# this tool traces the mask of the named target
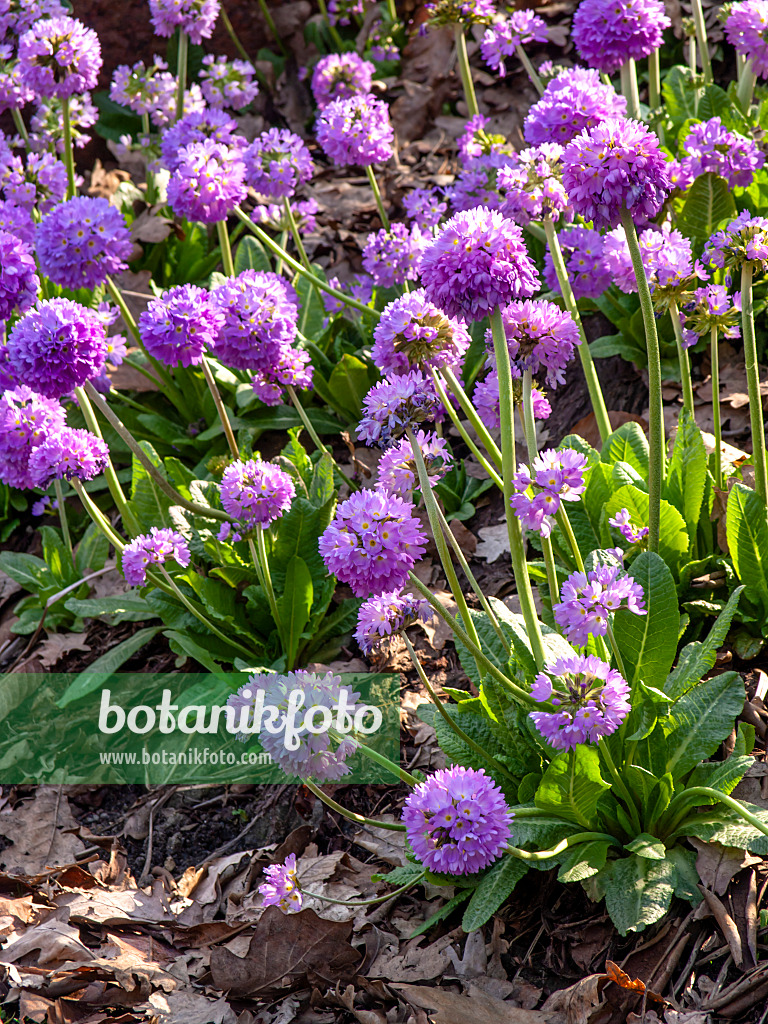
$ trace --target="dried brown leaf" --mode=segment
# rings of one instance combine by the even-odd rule
[[[42,786],[37,789],[33,800],[20,805],[13,811],[0,815],[0,834],[11,840],[11,845],[0,853],[0,865],[14,873],[33,875],[43,871],[48,867],[71,863],[84,848],[83,844],[73,833],[64,831],[77,826],[66,797],[53,787]]]
[[[561,1024],[565,1019],[560,1013],[543,1010],[533,1010],[523,1009],[477,991],[470,997],[459,995],[436,987],[399,984],[391,986],[403,995],[407,1001],[420,1007],[434,1011],[430,1016],[436,1024]]]

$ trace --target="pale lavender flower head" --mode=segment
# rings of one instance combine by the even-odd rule
[[[185,146],[179,153],[180,161],[170,178],[167,190],[168,203],[177,216],[204,223],[213,223],[224,220],[247,195],[245,180],[246,170],[241,150],[209,140]]]
[[[633,526],[631,514],[628,509],[623,508],[608,520],[609,525],[619,530],[623,538],[631,544],[636,544],[642,542],[649,534],[649,527]]]
[[[477,160],[469,166],[462,168],[451,185],[445,187],[443,191],[453,213],[469,211],[481,206],[494,210],[500,209],[502,201],[496,185],[496,168],[489,162]]]
[[[0,321],[7,322],[14,311],[25,312],[35,303],[40,283],[36,271],[35,260],[28,246],[16,235],[0,230]]]
[[[238,533],[247,534],[258,528],[265,530],[288,510],[295,495],[295,485],[290,475],[273,464],[257,459],[252,459],[245,462],[239,461],[231,464],[225,469],[220,486],[220,497],[222,506],[227,513],[238,521]]]
[[[611,615],[623,608],[636,615],[645,615],[643,587],[625,574],[619,565],[602,565],[588,573],[574,572],[562,585],[560,602],[553,604],[553,611],[556,622],[570,642],[578,646],[586,646],[590,636],[604,636],[607,631]]]
[[[714,173],[726,179],[730,188],[749,186],[756,172],[762,168],[765,162],[765,155],[752,140],[726,129],[718,116],[705,121],[693,124],[684,141],[685,155],[682,161],[682,174],[692,180],[704,173]]]
[[[596,743],[603,737],[614,733],[631,709],[629,701],[629,686],[620,674],[594,655],[560,658],[545,666],[544,671],[537,676],[531,692],[534,699],[540,702],[549,702],[559,710],[530,712],[530,717],[549,744],[559,750],[571,750],[581,743]]]
[[[752,217],[749,210],[745,210],[723,230],[715,232],[708,241],[703,252],[703,258],[715,267],[739,269],[746,264],[751,264],[754,270],[763,270],[768,264],[768,219],[761,217]]]
[[[572,316],[554,303],[543,300],[522,300],[513,302],[502,308],[502,320],[509,349],[512,365],[518,377],[525,370],[530,370],[534,376],[545,373],[547,384],[554,388],[565,382],[564,370],[581,341],[578,327]],[[486,343],[492,348],[493,340],[490,330],[486,333]]]
[[[311,81],[311,89],[318,108],[322,109],[332,101],[370,93],[372,80],[376,67],[353,51],[339,54],[333,53],[321,58],[315,66]]]
[[[305,390],[311,387],[313,378],[313,368],[309,352],[290,346],[282,346],[277,363],[267,369],[257,370],[251,381],[254,392],[261,401],[270,406],[279,405],[283,398],[283,389],[289,386],[299,390]]]
[[[411,280],[416,280],[421,254],[428,240],[417,225],[409,229],[404,223],[393,223],[389,231],[383,228],[368,235],[362,256],[363,267],[371,276],[376,286],[386,288]]]
[[[23,82],[21,69],[18,61],[15,56],[14,47],[3,43],[0,47],[0,112],[14,108],[20,108],[35,99],[35,92]]]
[[[236,134],[237,125],[233,118],[220,109],[213,108],[200,111],[195,110],[185,115],[173,124],[163,133],[161,143],[161,153],[163,165],[171,172],[175,171],[181,162],[184,148],[192,144],[210,140],[228,147],[238,147],[244,150],[247,144],[244,138]]]
[[[35,227],[30,210],[9,200],[0,200],[0,230],[17,236],[30,247],[34,246]]]
[[[212,302],[208,292],[197,286],[186,284],[172,288],[150,302],[139,318],[138,327],[144,347],[152,357],[169,366],[187,366],[200,364],[205,350],[214,347],[224,322],[224,315]]]
[[[60,430],[50,432],[42,444],[32,451],[29,458],[29,474],[35,485],[46,489],[54,479],[59,479],[88,481],[100,474],[107,466],[109,459],[109,450],[104,441],[88,430],[64,427]]]
[[[104,282],[108,275],[115,275],[125,270],[133,248],[129,230],[122,213],[105,198],[78,196],[56,206],[41,220],[36,233],[36,252],[42,273],[55,283],[73,290],[80,288],[93,289]]]
[[[433,419],[438,401],[432,380],[419,370],[413,370],[401,375],[391,375],[371,388],[363,401],[363,416],[357,428],[358,438],[369,445],[377,444],[383,447],[404,435],[407,428]]]
[[[445,366],[455,367],[463,358],[470,344],[470,336],[463,322],[447,316],[427,299],[423,289],[418,289],[391,302],[382,312],[381,317],[373,332],[372,359],[382,374],[403,374],[414,368],[439,368]]]
[[[92,377],[99,376],[104,366],[106,351],[106,338],[104,325],[98,313],[69,299],[56,298],[38,303],[36,307],[27,311],[11,330],[7,344],[10,367],[16,378],[48,398],[61,398]]]
[[[455,875],[474,874],[494,863],[503,853],[511,837],[512,810],[507,806],[502,790],[484,771],[455,765],[451,768],[439,770],[415,788],[406,800],[402,816],[408,840],[418,861],[431,871]]]
[[[418,473],[411,444],[408,438],[404,438],[384,452],[378,464],[377,483],[390,493],[410,500],[413,490],[420,487]],[[454,459],[444,438],[438,437],[435,433],[418,430],[414,435],[429,473],[429,482],[433,487],[445,475]]]
[[[413,516],[414,506],[401,498],[383,491],[364,489],[353,494],[337,507],[335,518],[319,539],[319,550],[329,572],[351,587],[356,596],[380,595],[402,587],[407,581],[409,572],[426,551],[426,537],[418,519]]]
[[[262,907],[277,906],[284,914],[295,913],[301,910],[303,901],[297,875],[296,854],[292,852],[283,864],[270,865],[264,868],[264,874],[267,880],[259,885],[258,890],[262,897]]]
[[[768,9],[764,0],[745,0],[731,6],[724,28],[726,38],[736,51],[752,64],[752,71],[761,78],[768,78]]]
[[[3,0],[0,4],[0,38],[7,36],[19,37],[36,24],[44,19],[55,18],[68,15],[70,11],[58,0]]]
[[[593,298],[602,294],[612,283],[613,279],[606,266],[603,258],[604,242],[598,231],[582,227],[572,227],[559,232],[559,242],[572,290],[575,298]],[[544,278],[549,288],[558,294],[562,293],[549,249],[545,255]]]
[[[491,430],[498,429],[500,425],[500,398],[498,374],[493,357],[489,357],[488,362],[490,369],[485,378],[477,382],[473,394],[473,403],[482,422]],[[534,418],[542,420],[548,419],[552,411],[551,405],[544,392],[534,386],[532,390],[532,399]]]
[[[576,212],[599,228],[617,226],[622,209],[628,209],[635,219],[652,219],[659,211],[671,187],[666,168],[666,160],[659,147],[658,137],[641,123],[627,119],[614,119],[605,121],[573,139],[563,153],[563,184]]]
[[[544,143],[539,146],[527,149],[519,154],[519,162],[514,166],[501,167],[497,173],[497,184],[504,196],[500,211],[520,224],[527,224],[532,220],[539,220],[548,215],[556,222],[562,213],[569,218],[572,214],[568,197],[562,184],[562,169],[561,162],[563,147],[556,143]]]
[[[364,654],[368,655],[379,646],[385,639],[419,621],[428,621],[434,618],[434,613],[427,601],[401,590],[397,590],[370,598],[361,605],[358,614],[358,624],[355,633],[355,638]]]
[[[293,196],[298,186],[311,178],[314,167],[308,148],[298,135],[286,130],[272,128],[259,135],[243,153],[248,185],[261,194],[279,199]]]
[[[62,16],[39,21],[20,37],[18,53],[22,82],[40,96],[50,96],[67,97],[93,89],[96,85],[102,64],[101,46],[96,32],[79,21],[70,17]]]
[[[22,489],[31,489],[36,485],[29,468],[29,462],[32,452],[45,441],[48,436],[64,429],[66,424],[66,412],[58,400],[46,398],[25,385],[19,385],[0,394],[0,481],[10,486]]]
[[[268,203],[255,206],[250,215],[252,220],[256,223],[270,227],[273,231],[290,231],[290,225],[283,205],[275,203]],[[303,234],[309,234],[315,231],[317,224],[316,216],[319,210],[319,205],[315,199],[311,197],[307,199],[292,202],[291,209],[297,226]]]
[[[582,60],[601,71],[611,75],[630,59],[639,60],[648,56],[662,45],[664,30],[670,26],[671,22],[665,11],[663,0],[582,0],[573,18],[571,36]]]
[[[393,154],[394,135],[387,104],[371,95],[358,95],[345,99],[333,100],[318,113],[316,128],[317,140],[330,161],[340,166],[353,165],[365,166],[388,161]]]
[[[178,27],[187,34],[194,45],[200,45],[203,39],[210,39],[220,8],[220,0],[149,0],[149,4],[152,24],[156,34],[162,37],[171,37]]]
[[[517,48],[534,42],[545,43],[548,39],[548,30],[546,22],[531,9],[515,10],[508,18],[491,26],[486,30],[480,45],[483,60],[502,77],[506,76],[505,59],[515,55]]]
[[[544,93],[537,103],[532,106],[524,122],[524,133],[526,141],[533,146],[549,142],[556,142],[564,146],[587,128],[591,128],[609,118],[623,117],[626,113],[626,99],[617,94],[611,85],[602,82],[597,70],[578,67],[561,71],[546,87]]]
[[[225,364],[236,369],[245,370],[251,369],[265,371],[279,363],[283,350],[295,341],[299,311],[297,296],[291,284],[277,274],[249,269],[217,286],[210,294],[211,304],[222,314],[223,320],[216,339],[216,357]]]
[[[609,276],[610,282],[614,284],[622,291],[628,294],[637,292],[637,285],[630,253],[625,234],[622,227],[618,227],[603,235],[603,263],[605,271]],[[642,254],[642,233],[639,237]]]
[[[424,250],[421,262],[421,279],[427,298],[450,316],[472,321],[479,320],[516,297],[534,294],[539,282],[536,268],[527,253],[520,228],[498,212],[481,207],[456,214],[446,223],[434,242]]]
[[[559,452],[553,449],[545,450],[533,460],[530,469],[521,464],[513,478],[515,493],[510,500],[510,504],[524,528],[540,533],[545,538],[551,535],[554,519],[563,501],[578,501],[585,488],[583,473],[587,464],[585,455],[567,448]]]
[[[140,586],[146,583],[147,570],[155,565],[163,565],[169,561],[173,561],[184,567],[189,565],[191,556],[187,542],[181,534],[169,528],[152,527],[149,533],[137,536],[124,547],[121,557],[122,571],[127,582],[132,586]]]
[[[402,202],[407,216],[414,221],[420,228],[428,228],[436,226],[447,210],[447,204],[441,200],[436,190],[431,188],[414,188],[404,195]]]
[[[699,279],[705,280],[708,276],[698,261],[694,261],[690,240],[665,223],[660,229],[649,228],[642,232],[640,244],[643,261],[656,308],[667,309],[671,299],[676,301]]]
[[[228,107],[235,110],[241,110],[254,100],[259,90],[258,84],[254,81],[255,69],[250,62],[239,59],[229,61],[223,56],[216,57],[212,54],[207,54],[203,59],[203,65],[199,76],[202,82],[201,89],[207,103],[214,108]]]

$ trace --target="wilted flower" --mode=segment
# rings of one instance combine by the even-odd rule
[[[714,327],[727,338],[734,339],[740,336],[739,326],[741,315],[741,295],[737,291],[732,297],[724,285],[709,284],[698,289],[693,293],[692,302],[685,307],[686,319],[685,327],[698,335],[709,334]]]
[[[703,257],[716,267],[740,269],[744,264],[751,264],[754,270],[764,269],[768,262],[768,219],[761,217],[753,217],[749,210],[745,210],[724,229],[713,234],[704,248]]]
[[[126,581],[132,586],[140,586],[145,584],[148,569],[155,565],[163,565],[170,560],[185,568],[190,563],[190,552],[186,541],[181,534],[169,528],[152,527],[149,533],[137,536],[124,547],[121,557],[122,568]]]

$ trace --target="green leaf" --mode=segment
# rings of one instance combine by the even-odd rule
[[[359,420],[363,399],[374,382],[375,375],[371,373],[370,367],[358,357],[349,353],[344,353],[332,372],[328,380],[329,404],[349,422]]]
[[[109,542],[95,523],[90,523],[77,547],[75,558],[75,565],[80,578],[90,571],[96,571],[104,567],[109,551]]]
[[[595,823],[598,801],[602,793],[610,788],[601,778],[598,753],[595,748],[580,744],[572,751],[559,753],[548,766],[535,798],[535,806],[567,820],[575,822],[590,829]]]
[[[199,662],[210,672],[219,673],[223,671],[222,667],[201,644],[194,639],[190,633],[171,630],[166,630],[164,636],[168,639],[171,649],[185,661],[188,656]]]
[[[79,577],[71,556],[58,529],[48,526],[42,526],[39,530],[43,544],[43,558],[62,589],[77,581]]]
[[[650,860],[634,855],[628,858],[612,861],[595,878],[598,891],[605,896],[607,910],[614,924],[622,936],[631,931],[639,931],[661,919],[669,909],[675,886],[675,868],[669,860]]]
[[[113,624],[128,621],[141,621],[154,618],[156,614],[149,607],[145,599],[134,593],[123,594],[99,598],[78,599],[73,597],[65,601],[65,607],[77,617],[92,618],[107,616]]]
[[[688,239],[707,240],[721,223],[733,219],[736,215],[736,204],[731,190],[726,180],[711,172],[698,176],[688,191],[686,199],[677,221],[677,227]]]
[[[603,463],[612,464],[619,462],[626,462],[639,472],[643,477],[647,479],[649,463],[649,447],[647,438],[638,423],[629,422],[622,425],[608,437],[603,445],[601,453],[601,459]]]
[[[506,900],[515,888],[519,880],[527,873],[528,867],[527,863],[510,855],[505,855],[489,870],[475,890],[463,916],[462,927],[466,932],[474,931],[487,922]]]
[[[666,769],[676,780],[682,778],[700,762],[712,755],[723,740],[730,734],[737,716],[743,708],[745,696],[744,683],[739,673],[731,671],[706,680],[690,690],[673,705],[671,715],[663,723],[664,731],[668,738],[674,737],[668,745],[669,750]]]
[[[281,630],[289,669],[294,666],[302,633],[309,620],[313,597],[313,586],[311,574],[304,559],[296,554],[290,561],[287,569],[283,594],[280,599],[278,607],[281,623]]]
[[[335,493],[333,471],[334,462],[330,453],[323,453],[315,466],[309,489],[309,501],[318,508],[327,504],[333,497]]]
[[[410,939],[426,933],[432,927],[449,916],[452,912],[469,898],[472,892],[472,889],[463,889],[448,901],[437,911],[419,926],[414,932],[410,933]]]
[[[608,842],[594,840],[576,845],[569,849],[563,859],[558,875],[558,880],[565,883],[582,881],[596,874],[605,866],[608,852],[611,847]]]
[[[170,498],[164,494],[136,456],[134,454],[132,468],[131,499],[128,506],[142,530],[149,531],[152,526],[161,527],[172,525],[167,512],[172,503]],[[162,475],[166,475],[162,460],[153,447],[147,441],[138,441],[139,445],[152,463]]]
[[[57,702],[57,707],[64,707],[101,687],[103,682],[103,676],[114,672],[155,637],[162,627],[148,627],[141,630],[108,651],[94,662],[85,670],[77,675]]]
[[[703,677],[715,663],[717,652],[725,639],[736,611],[744,588],[740,586],[731,594],[725,607],[718,617],[705,641],[695,641],[683,648],[677,663],[664,684],[664,691],[672,699],[678,698]]]
[[[302,336],[314,342],[322,334],[326,313],[319,291],[307,278],[301,275],[296,283],[296,290],[300,303],[300,312],[298,324],[298,329]],[[312,273],[326,283],[327,277],[323,268],[316,264],[311,264]]]
[[[659,554],[674,573],[687,556],[690,545],[690,541],[685,522],[679,511],[662,498],[661,506]],[[612,517],[623,508],[629,509],[634,526],[649,526],[649,494],[633,485],[624,485],[616,490],[608,501],[606,508],[607,516]]]
[[[627,681],[632,685],[641,679],[651,687],[666,677],[677,651],[679,614],[676,590],[673,578],[665,562],[655,553],[643,552],[633,561],[629,574],[643,589],[647,614],[636,615],[624,609],[616,613],[614,623],[614,634],[624,662]]]
[[[683,409],[680,414],[675,442],[665,486],[665,497],[683,516],[687,524],[689,536],[695,537],[701,512],[707,474],[708,459],[700,431],[695,422],[687,410]]]
[[[31,700],[40,688],[40,678],[36,673],[13,672],[8,674],[0,676],[0,722],[4,721],[6,717],[26,701]]]
[[[56,580],[45,562],[36,556],[21,552],[0,551],[0,570],[25,589],[33,593],[37,593],[44,599],[56,593],[60,588]]]
[[[646,833],[642,833],[633,839],[630,843],[626,844],[625,849],[639,857],[651,860],[663,860],[666,855],[665,845],[655,837]]]
[[[690,118],[697,119],[695,104],[696,100],[696,91],[690,70],[686,66],[678,65],[670,69],[663,82],[662,89],[664,104],[667,113],[677,127]]]
[[[727,541],[736,571],[741,582],[745,585],[747,597],[761,606],[764,616],[768,618],[768,523],[765,510],[757,493],[738,481],[733,485],[728,498],[726,518]]]
[[[250,235],[246,235],[242,238],[237,247],[234,256],[234,269],[237,276],[247,269],[253,269],[259,271],[272,271],[272,264],[264,248],[256,238]]]

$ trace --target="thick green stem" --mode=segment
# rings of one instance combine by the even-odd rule
[[[305,896],[329,903],[349,907],[365,907],[383,903],[396,898],[410,889],[422,881],[426,873],[426,868],[422,875],[404,884],[390,893],[367,900],[359,901],[350,901],[332,898],[321,894],[313,893],[303,889],[299,885],[300,890]]]
[[[29,143],[29,135],[24,121],[20,111],[16,106],[10,108],[13,121],[16,128],[26,145]]]
[[[220,9],[220,16],[223,24],[232,42],[241,58],[249,63],[252,63],[249,55],[238,36],[223,5]]]
[[[111,297],[120,311],[124,324],[138,346],[143,347],[139,331],[136,323],[125,301],[119,288],[108,275],[105,279],[105,285]]]
[[[332,40],[338,51],[343,50],[344,45],[340,35],[334,24],[331,23],[325,0],[318,0],[318,6],[324,19],[325,19]],[[265,0],[260,0],[263,4]]]
[[[395,0],[386,0],[387,6],[387,10],[390,21],[397,22],[398,18]]]
[[[538,453],[532,391],[532,372],[526,369],[523,373],[523,394],[522,398],[523,420],[529,464],[532,464]],[[550,602],[552,606],[560,600],[559,588],[551,538],[542,536],[542,549],[550,594]]]
[[[604,833],[590,832],[579,833],[569,836],[562,840],[551,849],[543,851],[526,851],[513,846],[506,847],[505,853],[523,861],[537,862],[550,859],[557,856],[577,844],[592,841],[604,841],[616,846],[620,845],[614,837]]]
[[[228,413],[221,396],[205,356],[203,356],[201,364],[204,376],[215,405],[231,454],[235,460],[239,460],[240,456],[239,449],[229,419]]]
[[[85,490],[79,479],[73,478],[71,483],[88,515],[119,554],[125,548],[125,542],[115,531],[104,515]]]
[[[441,381],[433,368],[431,372],[437,393],[460,435],[485,471],[499,489],[503,491],[503,483],[502,479],[480,451],[464,426],[446,393]]]
[[[177,57],[177,79],[176,112],[176,120],[178,120],[183,116],[188,64],[188,37],[186,32],[179,27]]]
[[[312,273],[311,267],[292,208],[289,197],[284,197],[283,202],[283,206],[287,222],[297,250],[301,262],[307,272]]]
[[[254,652],[247,649],[231,637],[226,635],[197,608],[194,603],[187,598],[167,571],[164,566],[160,565],[159,570],[169,587],[177,598],[191,614],[216,636],[228,645],[236,649],[249,661],[254,658]]]
[[[658,49],[654,49],[651,53],[648,58],[649,90],[649,105],[652,110],[656,110],[660,107],[661,93],[660,68],[660,57]]]
[[[719,345],[718,328],[714,325],[711,329],[710,355],[711,367],[712,397],[715,445],[714,460],[714,474],[715,486],[722,491],[723,486],[722,465],[722,434],[720,400],[719,365]]]
[[[106,468],[104,474],[110,493],[119,511],[126,529],[133,533],[137,528],[135,518],[128,508],[126,499],[110,457],[108,455]],[[98,437],[103,438],[98,421],[85,390],[81,387],[76,387],[75,394],[87,426],[90,431]]]
[[[514,487],[513,477],[515,473],[514,404],[509,350],[499,307],[496,307],[490,317],[499,384],[502,455],[502,476],[504,487],[504,501],[513,570],[522,612],[535,661],[539,671],[543,668],[545,660],[544,647],[526,563],[521,526],[510,505]]]
[[[368,164],[365,169],[376,204],[382,224],[385,230],[389,232],[391,227],[389,219],[385,209],[383,199],[372,165]]]
[[[581,341],[578,351],[601,440],[605,441],[612,431],[609,417],[599,380],[573,292],[554,223],[550,215],[544,217],[544,227],[551,257],[566,309],[571,315],[578,328]]]
[[[626,678],[626,673],[622,657],[610,623],[607,624],[607,634],[613,655],[616,662],[616,667],[622,677]]]
[[[255,560],[260,568],[264,589],[266,593],[272,616],[279,634],[282,630],[282,623],[272,582],[263,530],[257,526],[256,533],[256,552],[251,553],[257,555]],[[289,670],[293,668],[290,664]]]
[[[579,572],[584,572],[584,565],[581,553],[569,518],[564,504],[561,505],[556,515],[557,522],[566,538],[574,558],[575,563]]]
[[[712,84],[713,80],[712,69],[708,45],[707,31],[702,7],[701,0],[692,0],[692,10],[701,64],[705,86]]]
[[[633,264],[645,331],[648,363],[649,389],[649,445],[650,449],[649,482],[649,550],[657,553],[659,548],[661,497],[665,458],[665,449],[660,352],[654,310],[647,278],[643,263],[634,222],[628,208],[621,211],[621,219]]]
[[[396,764],[384,755],[356,739],[355,740],[357,748],[362,754],[380,765],[411,787],[415,787],[419,785],[419,780],[414,776],[400,766]]]
[[[399,823],[379,821],[365,817],[347,809],[327,795],[313,782],[307,779],[302,779],[302,784],[305,786],[327,806],[347,819],[359,825],[393,831],[406,832],[405,826]]]
[[[222,264],[225,276],[232,278],[236,276],[228,231],[225,219],[216,223],[216,227],[222,256]]]
[[[518,58],[521,62],[527,73],[530,80],[536,89],[540,96],[544,94],[544,86],[522,45],[518,45],[515,51]]]
[[[751,60],[747,60],[740,74],[738,83],[737,94],[738,101],[744,113],[748,114],[751,106],[756,80],[756,74],[754,73]]]
[[[747,261],[742,265],[741,289],[742,310],[741,314],[745,364],[750,410],[750,418],[753,452],[752,458],[755,474],[755,489],[768,509],[768,492],[766,488],[766,446],[762,404],[759,383],[759,371],[755,335],[752,282],[753,278],[753,268],[751,262]]]
[[[630,58],[621,66],[620,72],[622,93],[627,101],[627,117],[638,120],[640,116],[639,95],[636,66],[634,59]]]
[[[502,469],[502,453],[482,421],[458,379],[451,368],[446,366],[441,368],[441,375],[458,401],[459,405],[481,441],[490,457],[498,469]],[[445,402],[446,407],[453,420],[455,414],[452,403]],[[437,377],[436,372],[432,370],[433,377]]]
[[[64,159],[67,175],[67,198],[70,199],[74,197],[76,193],[76,189],[74,159],[70,114],[70,105],[69,96],[62,97],[62,116]]]
[[[468,57],[466,41],[463,25],[459,23],[454,23],[454,32],[457,60],[464,93],[465,100],[470,118],[479,114],[479,109],[473,83]]]
[[[73,549],[66,508],[61,480],[57,478],[54,481],[54,487],[57,503],[57,509],[63,538],[71,559],[74,561]]]
[[[338,474],[348,485],[353,490],[359,490],[359,485],[352,480],[341,470],[333,456],[332,452],[326,447],[320,439],[309,417],[303,407],[292,385],[287,385],[286,389],[297,412],[304,426],[318,450],[325,454],[329,455],[334,464],[335,470]]]
[[[697,115],[699,103],[701,95],[697,71],[698,67],[697,60],[697,41],[695,35],[688,36],[689,56],[689,67],[694,83],[694,87],[692,91],[694,115]]]
[[[154,205],[157,201],[157,191],[154,173],[147,168],[146,173],[146,202],[148,206]],[[150,119],[148,112],[141,115],[142,121],[142,133],[148,140],[151,133]]]
[[[669,312],[674,330],[683,391],[684,408],[689,412],[691,417],[695,422],[694,401],[689,358],[687,350],[684,346],[679,311],[676,303],[672,301],[669,307]]]
[[[603,738],[598,744],[600,752],[603,756],[604,760],[607,765],[617,791],[622,797],[628,809],[634,827],[638,834],[642,831],[637,806],[629,790],[623,780],[612,758],[607,741]]]

